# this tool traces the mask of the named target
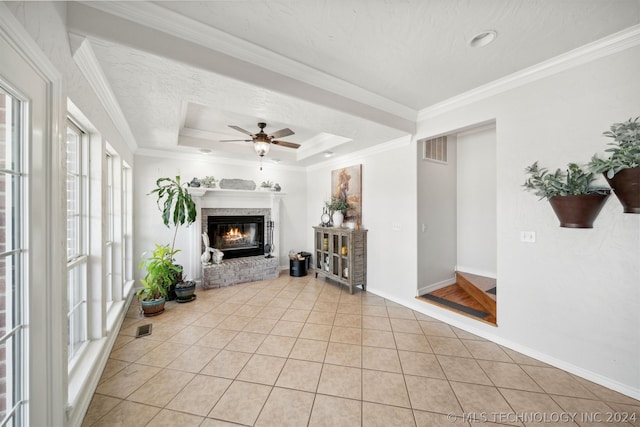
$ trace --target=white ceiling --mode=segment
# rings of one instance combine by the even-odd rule
[[[242,139],[246,136],[228,127],[232,124],[256,133],[259,120],[267,122],[267,134],[288,126],[296,135],[281,139],[302,145],[296,150],[274,146],[268,157],[281,159],[283,164],[306,166],[325,159],[323,153],[328,150],[342,155],[413,133],[418,111],[639,23],[640,0],[288,0],[234,1],[90,2],[69,4],[67,20],[71,33],[88,38],[98,62],[136,140],[139,149],[195,152],[201,148],[210,149],[215,156],[245,159],[255,155],[249,142],[222,143],[220,139]],[[494,43],[479,49],[467,46],[474,34],[491,29],[499,34]]]

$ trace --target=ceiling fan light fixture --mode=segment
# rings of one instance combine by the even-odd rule
[[[468,43],[470,47],[483,47],[491,43],[495,40],[497,36],[497,32],[494,30],[487,30],[479,33],[473,36],[469,43]]]
[[[270,148],[270,144],[268,141],[256,140],[254,143],[254,149],[257,154],[261,157],[262,157],[267,154],[268,154]]]

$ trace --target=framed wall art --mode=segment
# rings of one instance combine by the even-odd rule
[[[332,197],[336,197],[347,200],[352,208],[345,215],[344,221],[356,224],[362,224],[362,164],[350,166],[331,171],[331,193]]]

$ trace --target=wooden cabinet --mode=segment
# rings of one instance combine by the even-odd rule
[[[348,286],[350,294],[354,294],[354,287],[360,285],[366,292],[367,274],[367,230],[352,230],[347,228],[327,227],[314,227],[314,265],[316,276],[324,276]]]

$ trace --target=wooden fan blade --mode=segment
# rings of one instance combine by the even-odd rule
[[[296,149],[300,147],[300,144],[283,141],[277,140],[273,140],[272,143],[275,144],[285,147],[289,148],[293,148]]]
[[[242,133],[252,136],[253,134],[250,132],[244,129],[237,126],[231,125],[228,126]]]
[[[252,142],[252,140],[246,140],[235,139],[231,140],[219,140],[219,142]]]
[[[280,138],[292,135],[294,134],[294,132],[288,128],[284,128],[270,135],[269,136],[274,139]]]

